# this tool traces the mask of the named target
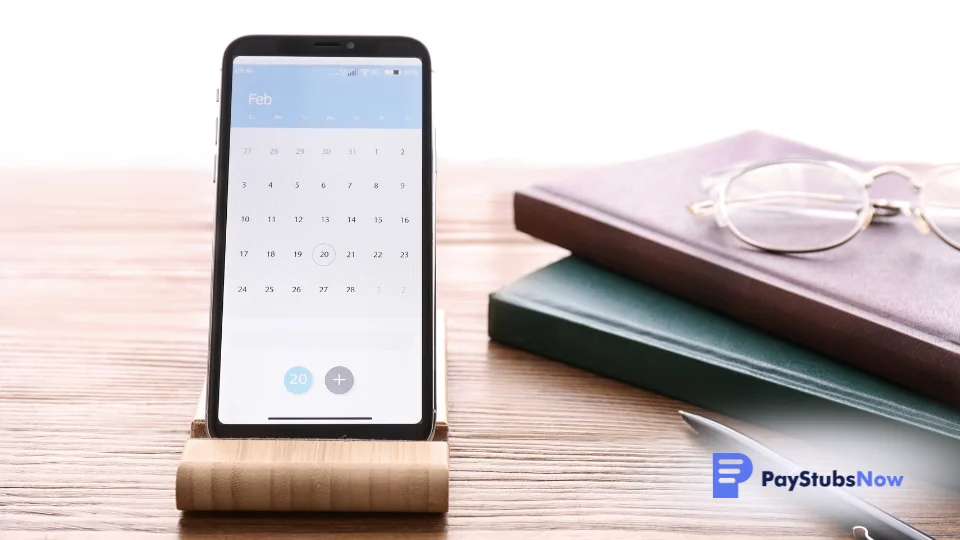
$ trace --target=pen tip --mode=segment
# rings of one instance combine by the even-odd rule
[[[690,427],[694,429],[694,431],[699,432],[697,428],[698,423],[695,419],[696,416],[681,410],[679,412],[682,418]]]

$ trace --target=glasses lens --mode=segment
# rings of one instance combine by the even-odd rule
[[[861,181],[844,170],[830,164],[795,162],[768,165],[748,170],[730,182],[724,194],[726,216],[729,226],[746,241],[762,248],[783,251],[808,251],[831,247],[851,238],[863,224],[865,209],[870,208],[867,193]]]
[[[922,190],[921,203],[926,219],[938,234],[956,247],[960,248],[960,168],[955,168],[940,174],[925,183]]]

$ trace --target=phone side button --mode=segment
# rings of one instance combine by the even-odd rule
[[[213,170],[213,183],[216,184],[217,178],[217,164],[218,158],[217,160],[218,155],[215,153],[214,157]]]

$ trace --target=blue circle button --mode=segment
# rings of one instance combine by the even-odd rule
[[[305,393],[311,388],[313,380],[311,372],[303,366],[296,366],[289,369],[284,376],[284,383],[287,390],[294,394],[301,394]]]

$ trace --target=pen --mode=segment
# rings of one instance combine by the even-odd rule
[[[855,524],[853,531],[854,537],[865,540],[934,540],[925,534],[843,489],[830,487],[818,491],[829,495],[829,500],[816,499],[817,505],[848,526]],[[696,414],[679,411],[682,417],[697,433],[732,443],[759,456],[789,471],[795,471],[801,469],[798,465],[755,440],[725,425]]]

